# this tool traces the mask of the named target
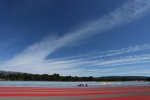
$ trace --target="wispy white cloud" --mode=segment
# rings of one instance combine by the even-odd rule
[[[85,68],[86,70],[86,67],[91,66],[93,67],[93,70],[97,65],[100,69],[101,67],[114,66],[123,65],[136,64],[141,63],[150,62],[150,54],[143,54],[139,55],[135,55],[122,57],[114,57],[110,59],[104,59],[106,60],[102,59],[104,58],[96,60],[94,59],[95,60],[91,59],[89,60],[82,58],[80,58],[72,60],[52,60],[53,63],[58,64],[66,64],[66,68],[68,64],[69,65],[68,68],[77,68],[75,67],[79,68],[82,67],[80,68]],[[49,60],[50,62],[52,61],[50,60]]]
[[[137,52],[150,50],[150,44],[145,44],[141,45],[131,46],[130,47],[113,50],[111,50],[100,52],[96,52],[85,54],[78,55],[74,56],[67,57],[56,59],[59,60],[63,60],[72,59],[85,58],[87,60],[98,59],[107,57],[111,57],[112,56],[125,54],[130,53],[136,53]]]
[[[128,56],[121,57],[117,57],[113,55],[111,59],[109,58],[105,59],[104,60],[105,56],[100,58],[101,59],[92,59],[98,56],[101,56],[101,54],[97,55],[90,55],[86,60],[85,57],[81,57],[83,56],[76,58],[76,57],[72,59],[52,59],[44,60],[37,58],[33,55],[35,58],[34,60],[32,56],[29,60],[25,56],[24,60],[20,59],[20,57],[18,56],[13,60],[7,62],[3,65],[3,69],[7,70],[22,71],[36,73],[52,73],[56,72],[58,73],[65,74],[65,75],[70,73],[74,75],[79,75],[81,74],[81,70],[85,75],[90,75],[95,69],[96,71],[94,72],[100,72],[107,73],[107,72],[111,73],[113,72],[114,68],[116,71],[116,66],[121,66],[130,65],[141,63],[150,62],[150,54],[144,54]],[[146,50],[150,47],[144,47],[147,45],[142,45],[140,46],[135,46],[118,50],[109,50],[111,51],[120,51],[124,53],[123,50],[129,50],[132,48],[133,51],[137,51]],[[104,54],[108,55],[110,52],[108,52],[108,54],[106,53]],[[90,67],[90,70],[87,69]],[[115,74],[119,73],[121,72],[118,72]],[[128,67],[126,70],[129,69]],[[136,48],[138,47],[138,49]],[[38,55],[37,57],[39,57]],[[118,71],[118,67],[117,68]],[[109,70],[110,68],[111,70]],[[115,52],[112,52],[113,53]],[[111,66],[113,67],[110,67]],[[103,71],[100,71],[101,70]]]
[[[69,74],[76,73],[80,73],[81,75],[81,69],[79,68],[75,68],[78,66],[90,64],[91,65],[114,65],[120,63],[124,63],[129,62],[129,59],[131,62],[140,61],[143,57],[144,61],[149,59],[150,58],[146,56],[142,56],[139,60],[138,57],[129,57],[121,59],[122,58],[120,58],[116,60],[110,60],[99,62],[101,61],[91,60],[85,60],[79,57],[79,59],[75,59],[71,60],[67,59],[67,60],[51,60],[46,60],[46,57],[60,48],[70,44],[72,42],[79,40],[83,38],[88,38],[91,36],[102,33],[103,32],[123,24],[125,24],[137,19],[149,13],[150,7],[150,0],[131,0],[122,6],[111,12],[109,14],[102,17],[98,19],[89,21],[74,30],[70,31],[63,36],[61,37],[54,36],[50,36],[47,38],[38,43],[36,43],[28,47],[22,52],[9,60],[4,62],[5,63],[1,63],[1,69],[6,70],[10,70],[27,72],[38,73],[48,73],[61,72],[59,73],[64,74],[71,73]],[[99,57],[103,57],[116,55],[126,53],[139,51],[143,49],[149,49],[149,47],[143,45],[143,47],[139,46],[132,48],[125,49],[113,51],[109,51],[111,52],[109,54],[107,51],[105,55],[99,55]],[[64,69],[68,69],[69,70],[64,70]],[[98,56],[94,56],[97,57],[98,57]]]

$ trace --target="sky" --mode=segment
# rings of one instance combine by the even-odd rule
[[[150,27],[150,0],[81,0],[0,0],[0,70],[5,71],[13,71],[30,73],[37,74],[48,74],[59,73],[60,75],[83,76],[150,76]]]

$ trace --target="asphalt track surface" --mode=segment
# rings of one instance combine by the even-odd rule
[[[117,87],[93,88],[43,88],[25,87],[0,87],[0,100],[150,100],[150,86],[127,86],[125,87]]]

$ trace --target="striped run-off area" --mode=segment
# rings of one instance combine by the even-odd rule
[[[0,87],[0,100],[150,100],[150,86],[129,86],[127,87],[117,87],[93,88],[44,88],[26,87]]]

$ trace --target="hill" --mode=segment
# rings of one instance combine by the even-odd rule
[[[56,73],[52,75],[44,74],[37,74],[23,73],[19,72],[5,71],[0,71],[0,80],[4,80],[19,81],[150,81],[150,77],[142,76],[114,76],[96,77],[88,76],[90,77],[86,77],[70,76],[62,76],[58,74],[56,74]]]

